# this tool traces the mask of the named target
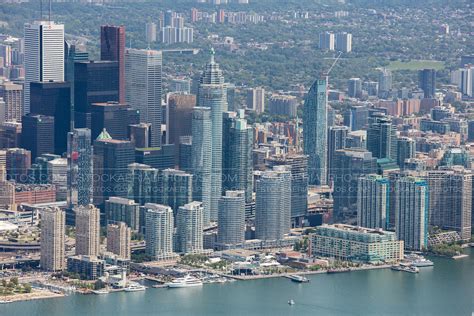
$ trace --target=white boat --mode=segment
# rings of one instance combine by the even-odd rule
[[[176,279],[171,282],[164,284],[169,288],[180,288],[193,287],[202,286],[203,282],[197,278],[194,277],[189,275],[184,276],[186,277]]]
[[[103,289],[97,290],[92,290],[92,294],[93,293],[97,295],[109,294],[111,292],[108,289],[104,288]]]
[[[433,262],[427,259],[421,258],[423,259],[418,259],[411,262],[412,265],[416,267],[426,267],[433,266],[434,264]]]
[[[292,299],[288,301],[289,306],[290,305],[294,305],[295,304],[294,299],[293,301]]]
[[[309,282],[309,279],[304,276],[296,275],[288,275],[287,277],[293,281],[299,283],[305,283]]]
[[[391,267],[392,270],[399,271],[407,272],[412,273],[417,273],[419,272],[419,268],[416,268],[418,267],[411,265],[407,265],[402,264],[398,265],[395,265]]]
[[[146,290],[146,287],[138,283],[131,283],[126,287],[125,286],[124,291],[129,292],[133,292],[142,291]]]

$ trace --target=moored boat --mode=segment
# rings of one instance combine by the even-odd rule
[[[199,279],[189,275],[184,276],[186,277],[176,279],[171,282],[164,284],[169,288],[178,288],[193,287],[202,286],[203,282]]]

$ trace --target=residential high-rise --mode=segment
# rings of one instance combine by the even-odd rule
[[[370,174],[366,176],[362,176],[358,179],[357,198],[357,225],[363,227],[388,229],[389,213],[389,180],[379,175]]]
[[[457,231],[463,240],[469,240],[471,232],[472,202],[472,172],[461,167],[455,167],[453,168],[426,172],[426,179],[429,190],[429,224],[443,229]]]
[[[105,215],[107,224],[116,224],[122,222],[124,223],[134,231],[136,232],[140,231],[140,205],[133,200],[124,198],[116,197],[111,197],[105,203]]]
[[[472,98],[474,95],[474,65],[469,65],[464,68],[459,69],[459,80],[460,78],[459,87],[462,94]]]
[[[352,51],[352,35],[351,33],[343,32],[339,32],[341,33],[336,33],[335,38],[335,49],[338,51],[345,52],[343,53],[348,53]]]
[[[283,239],[284,235],[290,232],[291,225],[290,221],[291,215],[291,175],[286,166],[276,166],[273,170],[264,172],[256,182],[256,207],[255,230],[255,235],[257,239],[266,240],[278,240]]]
[[[68,169],[67,185],[68,189],[68,205],[71,209],[76,206],[86,206],[93,202],[93,148],[91,144],[91,131],[88,129],[82,128],[80,129],[75,129],[68,133],[68,145],[67,149]]]
[[[389,69],[383,68],[381,69],[380,69],[378,81],[379,83],[379,96],[384,98],[388,96],[388,94],[392,89],[392,73]]]
[[[16,121],[20,122],[23,115],[23,93],[24,93],[22,85],[9,82],[5,82],[0,85],[0,98],[3,98],[5,105],[5,111],[4,120],[9,121]]]
[[[162,95],[162,52],[148,49],[127,49],[125,53],[125,79],[126,100],[129,105],[140,112],[140,122],[151,123],[151,147],[159,147],[161,144],[161,131],[162,115],[161,111]]]
[[[349,127],[351,131],[355,131],[360,130],[366,128],[368,121],[368,110],[366,106],[358,105],[353,105],[343,113],[344,123],[345,126]]]
[[[14,148],[21,147],[21,138],[22,126],[21,122],[13,121],[7,121],[0,124],[0,144],[2,148]]]
[[[308,156],[309,184],[318,185],[323,185],[327,183],[327,78],[322,78],[315,81],[307,94],[303,109],[303,126],[304,154]]]
[[[428,246],[428,220],[429,198],[428,186],[426,182],[419,178],[408,176],[398,178],[395,182],[394,192],[395,204],[395,229],[398,239],[403,240],[405,249],[421,251]]]
[[[132,163],[128,165],[128,179],[127,198],[132,199],[140,205],[143,205],[147,203],[156,203],[160,200],[161,192],[159,192],[160,185],[159,170],[148,165],[137,163]]]
[[[419,87],[423,90],[425,99],[426,98],[432,98],[435,96],[436,88],[436,70],[434,69],[424,69],[419,71]]]
[[[67,151],[67,134],[70,130],[71,114],[71,96],[70,83],[66,82],[48,81],[46,82],[30,82],[30,113],[35,114],[39,114],[52,117],[54,118],[54,153],[60,155]]]
[[[268,106],[268,112],[272,114],[288,116],[288,117],[293,118],[297,116],[298,102],[296,96],[284,95],[272,95],[269,101]]]
[[[121,103],[125,103],[125,40],[126,42],[125,33],[125,26],[101,25],[101,46],[100,59],[104,61],[118,61],[119,77],[119,97],[118,101]],[[105,101],[111,101],[110,99]]]
[[[252,88],[247,91],[247,109],[253,110],[254,111],[258,114],[264,113],[265,109],[265,92],[264,88],[260,87],[256,87],[258,88]]]
[[[31,158],[34,159],[43,154],[50,153],[54,153],[54,145],[55,141],[54,134],[54,128],[55,122],[54,117],[30,113],[22,117],[22,147],[30,151],[31,151]]]
[[[359,78],[350,78],[348,81],[348,96],[353,98],[360,97],[362,92],[362,80]]]
[[[155,23],[151,22],[147,23],[146,22],[146,26],[145,30],[146,34],[146,39],[147,43],[151,43],[156,42],[157,38],[157,26]]]
[[[127,196],[128,190],[127,174],[128,172],[127,166],[134,162],[134,158],[135,149],[132,142],[120,140],[113,140],[105,130],[94,142],[94,191],[94,203],[98,205],[102,205],[107,197],[116,196],[123,197]]]
[[[78,206],[74,208],[74,210],[76,217],[75,221],[76,227],[76,247],[75,251],[76,255],[98,256],[100,249],[100,210],[91,204],[87,206]]]
[[[161,174],[161,192],[159,200],[160,204],[169,206],[173,209],[175,217],[178,211],[179,207],[192,202],[193,198],[193,190],[192,188],[193,176],[181,170],[169,169],[164,169]]]
[[[195,201],[179,207],[177,214],[177,245],[178,251],[185,254],[200,253],[203,251],[203,211],[202,202],[197,202]]]
[[[174,224],[173,211],[170,207],[158,204],[148,203],[144,205],[145,213],[145,220],[146,226],[145,231],[146,249],[146,253],[151,256],[156,260],[163,260],[175,257],[173,250],[173,238]]]
[[[44,208],[40,211],[41,217],[41,242],[40,265],[43,270],[52,271],[58,271],[66,269],[65,254],[65,212],[58,208]]]
[[[217,220],[217,214],[218,200],[221,194],[222,180],[222,134],[223,112],[227,110],[227,103],[226,86],[222,72],[218,65],[214,59],[214,52],[212,49],[211,54],[211,60],[206,66],[200,79],[198,94],[198,105],[201,107],[207,107],[211,109],[211,183],[210,208],[210,220]],[[195,136],[193,132],[193,146]],[[206,211],[206,203],[203,201],[205,209]]]
[[[324,32],[326,33],[321,33],[319,36],[319,48],[322,50],[334,50],[335,46],[335,39],[334,34],[329,32]]]
[[[245,199],[246,203],[252,202],[253,182],[253,162],[252,158],[253,140],[253,130],[251,126],[247,125],[247,121],[243,118],[233,117],[227,115],[235,112],[224,112],[223,131],[223,179],[222,188],[224,192],[230,190],[242,190],[246,192]]]
[[[415,158],[416,152],[416,143],[414,139],[413,138],[405,137],[399,137],[397,140],[397,162],[398,166],[402,169],[405,167],[405,163],[406,159]]]
[[[211,179],[212,157],[212,131],[211,108],[195,107],[193,111],[192,124],[192,133],[193,137],[192,146],[192,157],[191,166],[193,174],[193,190],[194,200],[203,202],[204,212],[204,224],[206,227],[209,223],[211,218]]]
[[[119,102],[119,65],[117,61],[83,61],[74,63],[74,113],[75,127],[80,128],[91,128],[91,107],[93,103],[115,102]]]
[[[192,135],[192,111],[196,104],[196,96],[189,94],[171,94],[168,100],[169,107],[168,124],[167,129],[168,143],[173,144],[179,147],[179,138],[182,136],[188,136]],[[176,157],[179,157],[179,148],[176,152]]]
[[[276,166],[287,166],[291,174],[291,218],[301,218],[306,215],[307,210],[308,190],[308,156],[297,154],[290,154],[283,156],[273,156],[266,160],[269,167],[273,168]],[[295,224],[300,227],[301,221],[296,220]]]
[[[56,23],[52,21],[34,21],[36,22],[24,24],[25,50],[24,62],[25,70],[24,99],[24,114],[30,113],[30,82],[40,82],[52,80],[61,82],[64,81],[64,25]]]
[[[330,126],[328,132],[328,179],[331,181],[333,177],[334,173],[333,167],[334,163],[335,154],[336,150],[342,149],[346,148],[346,141],[349,130],[347,126]]]
[[[66,201],[68,192],[67,183],[67,159],[63,158],[56,158],[47,162],[47,178],[49,183],[55,186],[56,192],[56,201]]]
[[[361,176],[376,173],[377,169],[377,165],[376,160],[369,151],[359,148],[348,148],[335,151],[334,160],[334,177],[333,190],[334,210],[333,215],[334,221],[347,220],[354,220],[357,216],[357,196],[358,178]]]
[[[374,114],[369,121],[369,126],[367,132],[367,149],[371,152],[373,156],[379,159],[386,158],[391,159],[397,162],[397,151],[398,147],[396,130],[396,126],[392,124],[392,122],[389,117],[382,114]]]
[[[218,224],[217,242],[220,246],[217,248],[225,248],[234,245],[244,244],[245,240],[245,191],[226,191],[225,195],[222,196],[219,201]]]
[[[111,252],[115,254],[120,258],[125,259],[130,259],[131,255],[131,230],[126,224],[122,222],[118,222],[117,224],[109,224],[107,227],[107,251]]]

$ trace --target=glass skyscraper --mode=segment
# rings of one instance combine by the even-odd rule
[[[315,81],[311,87],[306,97],[303,110],[303,128],[304,154],[309,156],[308,164],[309,174],[309,184],[316,185],[323,185],[327,183],[327,78],[322,78]]]

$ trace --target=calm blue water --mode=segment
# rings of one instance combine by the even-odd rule
[[[126,293],[122,292],[105,295],[73,295],[69,297],[0,305],[0,315],[16,316],[53,315],[83,316],[88,315],[268,315],[472,315],[474,311],[474,253],[472,249],[466,251],[472,256],[457,261],[443,258],[432,258],[435,263],[435,267],[421,268],[419,275],[387,270],[361,271],[328,275],[324,274],[311,276],[310,284],[298,284],[282,278],[262,280],[232,282],[227,284],[212,284],[199,288],[177,289],[149,289],[144,292]],[[286,303],[293,298],[296,304],[291,307]]]

